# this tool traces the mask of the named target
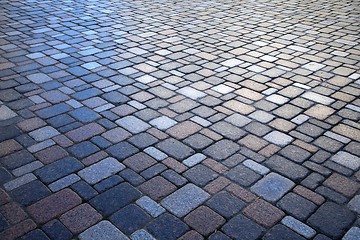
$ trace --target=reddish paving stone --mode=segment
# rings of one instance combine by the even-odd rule
[[[105,138],[111,142],[113,143],[117,143],[124,140],[128,138],[133,135],[131,133],[119,127],[112,129],[108,131],[107,131],[101,135],[101,136]]]
[[[180,240],[202,240],[205,238],[202,235],[197,232],[193,230],[192,230],[188,232],[184,234],[184,235],[177,239]]]
[[[184,220],[189,226],[193,228],[198,232],[203,235],[206,236],[213,232],[223,224],[225,223],[225,219],[220,215],[209,208],[205,206],[200,206],[185,217]]]
[[[98,152],[87,157],[82,160],[82,163],[87,166],[92,165],[92,164],[97,162],[109,156],[106,152],[102,151]]]
[[[163,178],[163,177],[158,176],[153,178],[139,186],[139,190],[140,190],[146,194],[151,198],[156,201],[157,201],[173,192],[177,189],[175,185]]]
[[[155,128],[151,128],[147,130],[147,132],[160,140],[166,139],[168,136],[167,134]]]
[[[19,143],[12,139],[11,140],[7,140],[0,143],[0,157],[10,154],[14,152],[22,149],[22,147]]]
[[[39,160],[45,164],[48,164],[60,159],[64,158],[64,157],[68,156],[68,152],[61,147],[56,145],[55,145],[40,151],[34,154],[35,157]]]
[[[244,201],[249,203],[255,200],[257,197],[256,195],[250,192],[242,187],[238,185],[233,183],[234,184],[229,185],[226,189],[228,191]]]
[[[21,130],[25,132],[29,132],[33,130],[37,129],[46,125],[47,125],[47,123],[41,119],[37,117],[35,117],[33,118],[27,119],[23,121],[18,123],[17,125]]]
[[[93,225],[102,219],[102,216],[93,208],[88,204],[83,204],[78,206],[67,212],[60,217],[60,221],[73,233],[79,233],[83,231],[89,227]]]
[[[210,168],[216,172],[221,174],[224,173],[229,170],[228,167],[227,167],[220,163],[214,160],[210,159],[206,159],[201,163],[204,165]]]
[[[123,161],[123,164],[137,172],[140,172],[157,163],[157,161],[148,155],[144,153],[139,153],[130,157]]]
[[[10,202],[10,203],[0,207],[0,212],[8,221],[12,225],[20,222],[26,219],[27,218],[27,214],[24,211],[19,205],[14,202]]]
[[[210,194],[214,194],[222,190],[230,184],[231,184],[231,181],[224,177],[221,176],[219,177],[208,184],[204,187],[204,190],[210,193]]]
[[[201,126],[190,121],[186,121],[172,127],[165,132],[169,134],[172,136],[177,139],[183,139],[201,130],[202,127]]]
[[[285,216],[284,212],[265,201],[261,199],[258,199],[252,203],[245,208],[244,208],[243,212],[246,216],[260,224],[268,228],[269,228],[273,226]]]
[[[187,170],[189,168],[180,162],[172,158],[169,157],[165,159],[161,162],[178,173],[181,173]]]
[[[223,137],[219,134],[213,131],[206,128],[203,129],[199,132],[201,133],[207,137],[212,139],[216,141],[218,141],[222,139]]]
[[[0,190],[0,205],[2,205],[10,201],[10,197],[9,196],[5,190],[4,191],[1,187]]]
[[[320,205],[325,202],[325,198],[319,194],[316,193],[302,186],[297,186],[294,188],[294,192],[311,201],[318,205]]]
[[[348,197],[352,197],[358,190],[360,188],[360,184],[353,181],[348,178],[343,176],[336,173],[334,173],[323,183],[324,185],[329,187],[338,192]]]
[[[80,204],[82,200],[76,193],[69,189],[64,189],[51,195],[35,203],[27,208],[28,213],[30,214],[37,223],[44,223],[67,211]]]
[[[60,146],[64,148],[66,148],[74,144],[73,143],[73,142],[64,135],[59,135],[52,138],[59,146]]]
[[[96,123],[90,123],[88,124],[83,126],[79,128],[69,131],[66,135],[68,138],[75,142],[80,142],[88,139],[96,135],[103,133],[105,130],[105,128],[100,125]]]
[[[21,236],[32,230],[36,228],[36,225],[32,220],[28,219],[24,221],[12,226],[9,228],[0,233],[0,239],[3,240],[12,240],[16,239]]]

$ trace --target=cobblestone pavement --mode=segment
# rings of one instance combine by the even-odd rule
[[[122,239],[187,239],[263,239],[267,240],[332,239],[360,240],[360,98],[360,6],[357,0],[316,0],[311,1],[265,0],[242,1],[216,0],[169,1],[161,0],[66,0],[50,1],[28,0],[0,0],[0,239],[57,239],[105,240]]]

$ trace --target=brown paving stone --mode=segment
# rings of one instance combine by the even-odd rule
[[[197,232],[193,230],[192,230],[188,232],[184,234],[184,235],[177,239],[180,240],[202,240],[205,238],[202,235]]]
[[[140,190],[154,200],[157,201],[168,195],[173,192],[177,189],[175,185],[170,182],[162,177],[158,176],[157,176],[140,185],[138,190]]]
[[[106,152],[102,151],[98,152],[87,157],[82,160],[82,163],[86,166],[92,165],[92,164],[97,162],[109,156]]]
[[[259,151],[258,153],[266,157],[270,157],[276,153],[277,152],[281,150],[282,149],[278,146],[273,144],[270,144],[268,145]]]
[[[103,133],[105,130],[102,126],[96,123],[90,123],[88,124],[83,126],[79,128],[73,130],[65,134],[70,139],[75,142],[80,142],[88,139],[96,135]]]
[[[354,181],[353,181],[348,178],[336,173],[334,173],[328,178],[327,178],[323,184],[324,185],[348,197],[352,197],[359,189],[360,188],[360,184]]]
[[[144,153],[139,153],[130,157],[123,161],[123,164],[130,168],[136,172],[140,172],[157,163],[157,161],[148,155]]]
[[[311,201],[318,205],[320,205],[325,202],[325,198],[319,194],[316,193],[300,185],[299,185],[294,188],[294,192]]]
[[[73,142],[64,135],[59,135],[52,138],[59,146],[60,146],[64,148],[66,148],[74,144],[73,143]]]
[[[221,174],[224,173],[229,170],[228,167],[227,167],[220,163],[212,159],[206,159],[201,163],[204,165],[210,168],[216,172]]]
[[[230,184],[231,184],[231,181],[224,177],[220,176],[208,184],[204,187],[204,190],[211,194],[214,194],[222,190]]]
[[[313,153],[317,152],[319,148],[315,146],[313,146],[313,145],[300,140],[295,140],[293,143],[293,144],[298,146],[308,151]]]
[[[219,134],[213,131],[206,128],[203,129],[199,132],[206,136],[216,141],[218,141],[222,139],[223,137]]]
[[[16,239],[21,236],[32,230],[36,228],[36,224],[30,219],[28,219],[24,221],[16,224],[12,226],[4,231],[0,233],[0,239],[5,240],[12,240]]]
[[[22,147],[19,143],[12,139],[8,140],[5,141],[1,142],[0,143],[0,157],[10,154],[14,152],[22,149]]]
[[[316,104],[306,111],[305,110],[305,114],[311,117],[313,117],[320,120],[323,120],[327,118],[335,112],[335,110],[331,108],[320,104]]]
[[[1,188],[0,189],[0,205],[2,205],[10,201],[10,198],[6,191]]]
[[[184,220],[189,226],[193,228],[198,232],[203,235],[206,236],[213,232],[223,224],[225,223],[225,219],[220,215],[209,208],[205,206],[200,206],[200,207],[196,209],[187,215],[184,219]]]
[[[162,162],[164,164],[175,171],[179,173],[181,173],[187,170],[189,168],[180,162],[174,159],[169,157],[169,158],[164,159]]]
[[[357,141],[360,142],[360,130],[350,126],[344,124],[341,124],[337,125],[332,129],[334,132],[339,134]]]
[[[246,216],[264,226],[268,228],[272,227],[273,226],[285,216],[285,213],[279,209],[275,207],[269,203],[261,199],[258,199],[246,207],[244,208],[243,212]]]
[[[0,212],[8,221],[12,225],[20,222],[26,219],[27,218],[27,214],[24,211],[19,205],[14,202],[10,202],[10,203],[0,207]]]
[[[33,130],[37,129],[46,125],[47,125],[46,122],[41,119],[37,117],[33,117],[35,118],[31,118],[18,123],[17,125],[21,130],[25,132],[29,132]]]
[[[68,152],[63,149],[62,147],[55,145],[40,151],[34,154],[35,157],[45,164],[48,164],[55,161],[65,157],[68,156]]]
[[[82,200],[76,193],[69,189],[64,189],[51,195],[27,207],[28,212],[37,223],[44,223],[54,218],[80,204]]]
[[[178,139],[183,139],[201,130],[202,127],[199,125],[190,121],[186,121],[172,127],[166,131],[166,133]]]
[[[161,131],[156,128],[151,128],[147,130],[147,132],[160,140],[166,139],[168,136],[167,134]]]
[[[238,141],[238,143],[245,146],[254,151],[258,151],[267,145],[268,145],[268,142],[254,135],[253,135],[250,134],[246,136]]]
[[[238,184],[233,183],[227,187],[226,190],[233,194],[244,201],[249,203],[253,201],[257,198],[257,196],[249,191],[238,185]]]
[[[113,143],[117,143],[126,139],[131,136],[131,133],[119,127],[118,127],[105,132],[101,136],[105,138],[111,142]]]
[[[73,233],[76,234],[81,232],[89,227],[93,225],[102,219],[102,216],[93,208],[88,204],[86,203],[78,206],[65,213],[60,217],[60,221]]]
[[[255,108],[247,104],[245,104],[241,102],[235,100],[231,100],[226,102],[222,105],[232,110],[242,114],[249,114],[254,111],[255,111]]]
[[[269,123],[270,126],[277,129],[281,131],[288,132],[294,129],[296,126],[295,124],[287,120],[282,119],[278,118]]]

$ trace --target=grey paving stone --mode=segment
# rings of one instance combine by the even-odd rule
[[[196,150],[200,150],[208,146],[212,143],[213,143],[213,140],[201,134],[197,133],[195,134],[190,136],[185,139],[184,138],[184,143],[188,144],[190,146],[194,149]]]
[[[308,239],[313,237],[316,235],[316,231],[310,227],[298,220],[290,216],[287,216],[283,218],[281,222],[283,224],[294,231]]]
[[[359,238],[360,234],[360,228],[358,227],[352,227],[344,236],[342,239],[343,240],[355,240]]]
[[[238,239],[251,240],[259,239],[265,232],[265,228],[262,227],[246,217],[241,214],[239,214],[226,223],[222,228],[225,234],[226,234],[234,239]],[[218,238],[214,238],[212,239],[216,239]],[[218,239],[222,239],[224,238],[220,238]]]
[[[311,156],[311,153],[299,147],[293,145],[289,145],[282,149],[279,153],[283,156],[287,158],[296,162],[301,163]]]
[[[127,116],[125,117],[120,119],[116,121],[117,124],[130,132],[134,134],[136,134],[144,131],[151,127],[150,125],[143,121],[133,116]]]
[[[41,128],[40,128],[29,133],[29,135],[37,141],[40,142],[48,139],[58,135],[60,134],[56,129],[50,126],[46,126]]]
[[[240,210],[246,206],[246,203],[235,196],[227,192],[223,191],[221,192],[216,194],[207,201],[206,204],[208,206],[213,210],[217,212],[226,218],[229,219],[239,212]]]
[[[177,92],[181,94],[185,95],[185,96],[195,100],[206,96],[206,94],[205,93],[191,87],[186,87],[179,89]]]
[[[128,240],[129,238],[125,235],[118,229],[112,224],[108,221],[104,220],[89,228],[80,234],[79,237],[80,240],[111,240],[115,239],[122,240]]]
[[[340,151],[338,152],[329,159],[341,165],[351,169],[355,171],[355,170],[359,169],[360,165],[360,157],[358,157],[354,155],[344,151]]]
[[[202,186],[202,187],[209,183],[211,181],[215,179],[218,175],[216,172],[205,166],[201,164],[199,164],[194,167],[190,168],[190,169],[183,173],[183,176],[190,180],[193,183],[198,186]]]
[[[144,148],[144,152],[145,152],[154,158],[159,161],[161,161],[168,157],[168,155],[154,147],[149,147],[145,149]]]
[[[137,147],[142,149],[145,148],[146,148],[158,142],[159,140],[148,133],[144,132],[146,133],[141,133],[134,136],[127,140],[131,143]]]
[[[220,140],[207,148],[202,152],[207,155],[216,160],[224,160],[232,155],[237,152],[240,148],[240,146],[232,141],[228,140]]]
[[[269,160],[265,161],[265,166],[283,175],[296,182],[300,181],[306,177],[308,175],[309,171],[305,168],[300,165],[294,163],[280,156],[273,155]]]
[[[99,151],[101,149],[94,144],[88,141],[83,141],[68,148],[68,151],[75,156],[75,157],[80,159],[88,156]]]
[[[210,128],[216,132],[234,141],[237,140],[246,135],[246,132],[239,128],[233,125],[226,122],[219,122],[214,124],[210,127]]]
[[[124,165],[113,158],[106,158],[86,168],[85,168],[78,172],[78,175],[90,184],[94,184],[118,172],[124,169],[125,167]]]
[[[243,163],[245,166],[251,169],[257,173],[262,175],[266,175],[270,170],[266,167],[252,160],[245,160]]]
[[[150,198],[146,196],[144,196],[142,197],[136,201],[136,204],[140,206],[142,208],[149,214],[153,217],[157,217],[166,211],[166,210],[153,200]]]
[[[360,211],[360,195],[355,195],[348,204],[349,209],[358,213],[359,215]]]
[[[276,225],[267,232],[263,238],[263,240],[276,240],[280,239],[285,240],[306,240],[303,237],[291,230],[283,225]]]
[[[280,146],[285,146],[294,140],[292,137],[286,134],[282,133],[278,131],[273,131],[264,136],[264,139],[270,142]]]
[[[16,188],[11,191],[11,195],[16,202],[21,204],[25,206],[27,206],[37,201],[50,195],[51,193],[47,187],[42,183],[38,180],[35,180],[20,186]]]
[[[192,167],[199,163],[205,159],[206,159],[206,156],[200,153],[196,153],[198,154],[195,154],[184,160],[183,163],[184,164],[189,167]]]
[[[4,105],[3,105],[1,106],[0,107],[0,121],[1,121],[13,118],[19,115],[15,112],[11,110],[11,109]]]
[[[156,118],[150,121],[149,123],[157,128],[161,130],[165,130],[177,124],[178,123],[174,120],[166,116],[162,116],[157,118]]]
[[[80,180],[80,177],[75,174],[71,174],[69,175],[64,177],[50,184],[49,185],[50,190],[53,192],[55,192],[67,187]]]
[[[283,196],[293,187],[294,187],[295,183],[288,179],[278,174],[274,173],[270,173],[262,179],[260,180],[251,187],[251,191],[262,197],[266,200],[271,201],[269,202],[274,202],[278,200]]]
[[[4,157],[0,160],[3,165],[9,170],[11,170],[16,169],[25,165],[33,162],[36,160],[34,156],[28,151],[24,150],[22,150],[9,155],[8,155]]]
[[[83,123],[88,123],[93,122],[101,117],[100,116],[100,115],[91,109],[86,107],[82,107],[80,108],[79,108],[69,112],[70,115],[77,120]]]
[[[172,138],[169,138],[157,144],[156,147],[160,149],[162,151],[178,160],[182,160],[194,154],[195,152],[194,150],[177,140]]]
[[[133,240],[156,240],[152,235],[145,230],[143,229],[139,229],[141,230],[138,230],[132,234],[131,233],[130,239]]]
[[[27,76],[28,79],[33,82],[37,84],[39,84],[51,81],[52,79],[47,75],[43,73],[34,73],[36,74],[31,74]]]
[[[290,215],[291,215],[302,221],[304,221],[316,210],[317,206],[312,202],[305,198],[291,192],[292,193],[289,193],[280,200],[277,204],[278,208],[279,207]]]
[[[106,152],[107,152],[116,159],[118,160],[122,160],[138,152],[139,150],[135,147],[127,142],[120,142],[120,143],[113,145],[106,150]]]
[[[33,173],[29,173],[27,174],[22,176],[14,179],[8,182],[3,185],[5,189],[5,190],[10,191],[15,189],[19,187],[37,179],[35,175]]]
[[[161,201],[161,205],[167,209],[170,212],[174,214],[179,217],[183,217],[184,216],[204,202],[211,196],[200,188],[193,184],[189,183],[183,187],[173,193]]]
[[[351,211],[344,207],[332,202],[325,202],[307,221],[307,223],[314,228],[327,235],[332,238],[337,238],[341,237],[344,233],[350,226],[355,219],[355,215]]]
[[[238,165],[230,170],[225,174],[228,178],[234,181],[242,186],[247,187],[253,184],[261,178],[261,175],[246,167],[242,165]]]

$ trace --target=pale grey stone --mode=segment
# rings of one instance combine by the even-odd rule
[[[39,142],[49,139],[60,134],[56,129],[50,126],[47,126],[40,128],[29,133],[30,136],[34,139]]]
[[[340,151],[329,159],[341,165],[351,169],[355,171],[355,170],[359,169],[360,165],[360,158],[354,155],[344,151]]]
[[[202,98],[202,97],[206,96],[206,94],[198,90],[191,87],[185,87],[183,88],[182,88],[176,91],[179,92],[177,93],[183,94],[183,95],[195,100],[196,99]]]
[[[29,173],[27,174],[22,176],[14,179],[4,184],[4,186],[5,190],[10,191],[21,186],[26,184],[37,179],[35,175],[33,173]]]
[[[135,134],[142,132],[150,128],[151,126],[147,123],[133,116],[127,116],[125,117],[120,119],[116,121],[117,124],[132,133]]]
[[[360,228],[358,227],[352,227],[344,236],[342,239],[343,240],[359,240],[360,236]]]
[[[282,133],[278,131],[272,131],[263,138],[268,141],[277,145],[284,146],[290,143],[293,139],[292,137],[286,134]]]
[[[1,105],[3,106],[0,106],[0,121],[3,120],[5,120],[18,116],[16,113],[6,106],[5,105]]]
[[[156,217],[160,215],[166,211],[165,209],[153,200],[147,196],[144,196],[142,197],[136,201],[137,205],[138,205],[151,215],[152,217]]]
[[[56,181],[50,184],[49,187],[52,192],[55,192],[67,187],[80,180],[80,177],[75,174],[71,174]]]
[[[44,166],[45,165],[41,162],[39,161],[35,161],[20,167],[13,170],[12,173],[14,176],[18,177],[25,174],[29,173]]]
[[[183,164],[189,167],[195,166],[195,165],[199,163],[205,159],[206,159],[206,156],[204,154],[198,153],[196,154],[195,154],[191,156],[183,161]]]
[[[161,130],[165,130],[177,124],[178,123],[174,120],[166,116],[162,116],[157,118],[156,118],[150,121],[149,123],[157,128]]]
[[[307,225],[294,218],[290,216],[287,216],[283,218],[281,222],[286,226],[294,231],[307,238],[311,238],[316,235],[316,231]]]
[[[143,150],[152,157],[159,161],[161,161],[168,157],[168,155],[154,147],[149,147]]]
[[[80,240],[129,240],[129,238],[127,237],[118,229],[112,224],[108,221],[104,220],[106,221],[102,221],[95,225],[89,228],[80,234],[79,237]]]
[[[31,74],[27,76],[28,79],[33,82],[37,84],[39,84],[47,82],[52,80],[52,78],[51,78],[47,75],[43,73],[34,73],[36,74]]]
[[[265,175],[271,171],[266,167],[252,160],[247,160],[243,162],[244,165],[249,168],[258,173],[262,175]]]

